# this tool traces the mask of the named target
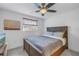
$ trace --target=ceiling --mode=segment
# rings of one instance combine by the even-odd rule
[[[1,8],[13,11],[24,14],[28,15],[37,16],[35,17],[45,18],[45,19],[49,17],[55,16],[55,15],[67,12],[72,10],[75,9],[79,8],[79,3],[57,3],[53,6],[49,8],[52,9],[57,10],[57,12],[55,13],[46,13],[45,16],[41,16],[41,14],[39,13],[33,12],[39,9],[33,4],[35,3],[0,3],[0,8]]]

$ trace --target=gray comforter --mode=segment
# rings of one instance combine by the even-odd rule
[[[42,51],[43,55],[51,55],[53,50],[54,50],[58,47],[61,47],[62,45],[62,41],[59,40],[54,38],[50,38],[45,36],[29,36],[27,40],[28,41],[31,43],[37,48],[41,51]]]

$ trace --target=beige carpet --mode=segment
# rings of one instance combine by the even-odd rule
[[[24,51],[22,47],[20,47],[18,48],[12,49],[8,51],[8,56],[28,56],[28,55],[25,50]],[[79,53],[66,49],[61,55],[62,56],[79,56]]]
[[[66,49],[61,55],[62,56],[79,56],[79,53],[77,52]]]
[[[23,51],[23,47],[19,47],[19,48],[12,49],[8,51],[8,56],[28,56],[28,55],[24,49]]]

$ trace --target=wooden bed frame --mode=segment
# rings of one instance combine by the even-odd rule
[[[59,26],[57,27],[47,27],[47,31],[50,32],[64,32],[63,38],[66,38],[66,44],[59,49],[50,56],[57,56],[61,55],[62,52],[66,49],[68,49],[68,27],[66,26]],[[42,56],[44,55],[38,52],[40,51],[38,51],[27,42],[26,42],[24,38],[23,44],[24,42],[23,48],[24,46],[24,50],[26,50],[26,51],[29,55],[30,56]]]

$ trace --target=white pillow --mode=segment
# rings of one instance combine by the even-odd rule
[[[63,47],[66,43],[66,39],[61,37],[51,36],[54,38],[61,40],[63,44]]]
[[[55,33],[51,32],[47,32],[43,33],[43,35],[53,35]]]
[[[50,35],[41,35],[43,36],[51,38],[55,37],[54,36]]]
[[[54,34],[53,35],[57,37],[61,37],[62,38],[64,34],[64,32],[54,32]]]

